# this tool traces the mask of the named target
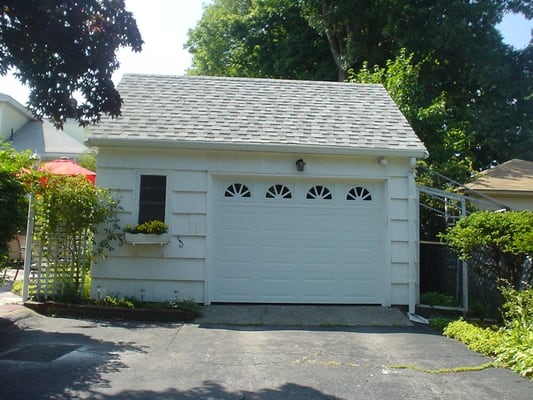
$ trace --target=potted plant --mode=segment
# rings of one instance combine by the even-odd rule
[[[123,230],[125,235],[125,242],[133,245],[138,244],[165,244],[169,242],[168,231],[168,225],[159,220],[152,220],[133,226],[129,224],[126,225]]]

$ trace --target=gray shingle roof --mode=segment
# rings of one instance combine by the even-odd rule
[[[65,156],[73,158],[77,158],[90,150],[89,148],[75,140],[65,132],[54,127],[50,122],[44,121],[33,121],[28,122],[14,134],[12,145],[16,150],[21,151],[29,149],[33,153],[38,153],[44,161]]]
[[[124,101],[121,117],[116,119],[104,118],[100,124],[91,129],[89,139],[91,145],[116,144],[178,146],[195,144],[215,148],[223,146],[275,146],[280,151],[291,151],[292,147],[312,149],[316,151],[333,152],[340,150],[351,153],[387,150],[412,156],[425,157],[426,150],[390,97],[381,85],[328,82],[194,76],[173,76],[125,74],[118,87]]]

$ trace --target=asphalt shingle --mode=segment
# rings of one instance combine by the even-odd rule
[[[90,129],[89,144],[97,145],[115,140],[131,139],[163,144],[185,142],[210,144],[273,145],[326,148],[352,150],[371,150],[388,149],[420,157],[426,154],[425,148],[383,87],[379,85],[326,82],[243,78],[125,74],[118,87],[124,101],[121,118],[103,118],[100,124]]]

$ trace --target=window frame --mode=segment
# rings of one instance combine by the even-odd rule
[[[136,205],[137,209],[137,214],[136,219],[138,224],[151,220],[156,219],[160,220],[166,223],[166,219],[168,215],[168,208],[169,200],[168,202],[169,192],[169,178],[168,174],[163,173],[151,172],[142,172],[138,174],[138,180],[137,178],[138,186],[137,201]],[[150,212],[146,217],[141,210],[141,209],[146,202],[142,200],[143,194],[143,177],[149,177],[164,177],[165,179],[163,202],[160,201],[154,202],[163,208],[158,211],[162,211],[163,217],[159,216],[150,216]]]

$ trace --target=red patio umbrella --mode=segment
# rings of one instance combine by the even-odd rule
[[[61,158],[43,164],[42,169],[53,174],[58,175],[67,175],[71,176],[84,175],[94,186],[96,177],[96,173],[81,166],[75,163],[74,161],[67,158]]]

